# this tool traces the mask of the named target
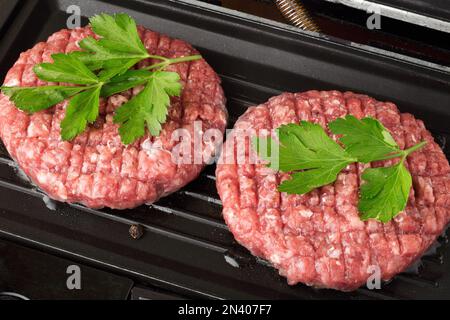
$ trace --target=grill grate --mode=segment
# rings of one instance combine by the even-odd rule
[[[440,246],[422,259],[417,268],[399,276],[380,290],[361,289],[347,294],[329,290],[315,290],[302,285],[291,287],[266,262],[256,258],[236,243],[221,216],[221,204],[215,185],[214,166],[207,167],[199,178],[183,189],[151,206],[122,211],[88,209],[82,206],[43,202],[44,195],[21,176],[4,148],[0,144],[0,236],[23,242],[33,246],[123,274],[131,278],[191,297],[228,298],[300,298],[385,299],[450,296],[450,273],[445,270],[450,260],[446,236],[439,239]],[[0,55],[1,77],[17,58],[18,54],[65,25],[67,5],[80,5],[84,15],[90,16],[96,13],[120,11],[129,13],[145,26],[191,42],[222,76],[230,113],[230,127],[249,106],[261,103],[284,90],[297,92],[320,88],[364,92],[381,100],[394,100],[406,111],[414,113],[431,127],[449,157],[449,148],[445,146],[449,140],[448,129],[449,112],[444,107],[448,98],[450,78],[444,71],[410,62],[401,62],[399,57],[389,58],[382,54],[303,34],[297,30],[252,21],[246,16],[235,17],[234,13],[205,10],[200,3],[189,0],[122,1],[118,9],[105,1],[51,0],[24,0],[21,4],[21,11],[12,22],[7,36],[1,39]],[[129,226],[138,224],[144,228],[146,234],[137,241],[129,238]],[[44,9],[49,13],[44,22],[38,12]]]
[[[222,253],[240,266],[246,266],[257,263],[276,272],[266,261],[253,257],[248,251],[237,244],[228,229],[221,216],[221,202],[215,187],[215,166],[208,166],[199,178],[183,189],[171,195],[148,207],[144,206],[133,210],[117,211],[107,209],[101,210],[93,210],[77,204],[68,206],[129,225],[138,224],[143,226],[146,230],[177,238]],[[439,279],[445,268],[443,251],[447,249],[448,238],[445,232],[437,241],[435,245],[423,256],[421,260],[390,282],[385,284],[382,291],[361,288],[356,292],[369,298],[395,299],[400,298],[398,294],[391,294],[388,287],[393,281],[398,285],[406,284],[421,288],[432,288],[439,287]],[[23,173],[19,173],[17,166],[9,156],[4,145],[0,142],[0,186],[21,191],[37,197],[44,197],[44,194],[29,182],[24,180]],[[164,215],[173,215],[184,221],[183,226],[191,224],[195,225],[195,229],[203,232],[194,233],[177,227],[179,226],[163,224]],[[444,148],[447,135],[437,134],[436,138],[441,144],[448,156],[448,148]],[[64,206],[67,204],[57,204],[57,206]]]

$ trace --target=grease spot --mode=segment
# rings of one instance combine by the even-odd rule
[[[56,202],[51,199],[46,195],[44,195],[43,198],[43,200],[47,208],[52,211],[56,211],[57,210],[57,206]]]
[[[238,262],[232,257],[227,255],[224,256],[226,262],[230,265],[235,268],[240,268],[240,266]]]

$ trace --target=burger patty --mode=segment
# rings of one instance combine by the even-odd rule
[[[416,119],[410,114],[400,114],[395,104],[379,102],[367,96],[351,93],[311,91],[297,94],[286,93],[271,99],[267,103],[251,108],[237,121],[234,132],[227,140],[217,172],[217,186],[224,206],[223,215],[235,238],[255,255],[268,260],[293,285],[301,282],[310,286],[348,291],[356,289],[366,283],[367,279],[379,271],[384,281],[403,271],[423,254],[443,231],[449,221],[450,193],[450,166],[444,154],[422,121]],[[278,192],[277,187],[282,181],[289,178],[288,174],[273,172],[261,160],[254,165],[249,162],[254,153],[247,140],[244,161],[237,156],[238,129],[255,129],[260,136],[263,129],[273,129],[289,123],[297,123],[301,120],[316,122],[326,128],[328,123],[348,114],[361,118],[366,117],[376,117],[391,133],[402,149],[411,147],[423,140],[429,142],[425,148],[412,154],[406,162],[413,178],[413,187],[406,210],[389,223],[384,224],[373,220],[362,222],[357,208],[362,172],[371,165],[355,164],[345,169],[334,184],[323,187],[305,195],[290,195]],[[372,164],[373,168],[393,164],[392,160]]]
[[[71,203],[80,203],[93,208],[109,207],[119,209],[132,208],[145,203],[151,203],[168,194],[177,190],[197,177],[205,164],[177,164],[172,161],[171,152],[176,142],[172,141],[172,133],[177,129],[185,129],[193,136],[195,130],[217,129],[224,133],[227,120],[224,95],[219,77],[204,60],[170,65],[167,70],[179,73],[183,87],[181,98],[172,98],[168,118],[159,137],[146,136],[130,146],[123,146],[118,131],[118,125],[113,123],[113,115],[115,110],[139,92],[139,87],[101,101],[99,119],[82,134],[70,142],[61,141],[60,132],[60,125],[65,113],[67,102],[62,103],[49,110],[29,115],[17,109],[7,96],[0,95],[0,135],[10,154],[36,185],[54,199]],[[8,73],[4,82],[4,86],[43,86],[48,84],[38,79],[33,71],[34,65],[44,62],[52,62],[51,55],[57,53],[66,53],[80,49],[78,43],[83,38],[94,35],[89,27],[70,30],[62,30],[52,35],[48,40],[21,54],[19,59]],[[139,34],[150,54],[174,58],[198,53],[188,44],[140,27]],[[157,62],[149,59],[140,63],[141,67]],[[201,121],[200,129],[194,125],[194,121]]]

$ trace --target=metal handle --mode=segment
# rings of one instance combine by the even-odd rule
[[[294,25],[304,30],[320,32],[320,29],[311,17],[304,6],[299,1],[295,0],[274,0],[277,6],[285,18]]]

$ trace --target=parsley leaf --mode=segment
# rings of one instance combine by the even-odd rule
[[[361,195],[359,205],[359,209],[362,214],[360,218],[364,221],[371,219],[375,219],[385,223],[388,222],[405,209],[412,185],[412,178],[405,166],[403,160],[397,165],[390,167],[367,169],[361,177],[366,181],[361,187]]]
[[[112,16],[105,14],[100,14],[91,18],[90,21],[92,28],[95,33],[103,38],[102,43],[107,47],[119,51],[144,55],[149,55],[139,36],[135,22],[131,17],[126,14],[116,14]]]
[[[147,127],[150,133],[155,136],[159,135],[162,128],[161,124],[165,122],[168,114],[168,107],[170,104],[170,96],[180,96],[182,87],[178,73],[158,71],[153,73],[143,90],[135,97],[117,109],[114,119],[115,123],[121,124],[119,131],[123,143],[128,144],[145,135],[145,127]]]
[[[401,160],[397,165],[389,167],[368,169],[363,173],[362,179],[366,182],[361,186],[359,208],[362,220],[375,219],[384,222],[388,222],[405,209],[412,184],[412,179],[410,174],[403,163],[409,155],[409,154],[423,147],[426,143],[421,143],[408,150],[401,150],[389,132],[378,120],[371,118],[365,118],[360,120],[352,116],[348,116],[345,118],[338,119],[329,124],[330,130],[335,134],[342,134],[341,142],[346,146],[346,151],[353,156],[357,158],[359,162],[368,163],[395,158],[401,158]]]
[[[42,87],[1,87],[2,93],[9,97],[16,107],[23,111],[32,113],[47,109],[86,89],[84,87],[58,86],[44,86]]]
[[[115,121],[121,123],[120,134],[124,142],[128,144],[145,134],[146,126],[152,135],[159,135],[163,124],[166,120],[171,96],[180,96],[182,87],[178,73],[163,71],[168,65],[202,59],[201,55],[195,55],[170,59],[165,57],[150,55],[141,40],[134,20],[126,14],[107,15],[102,14],[89,19],[93,30],[99,38],[89,37],[80,41],[81,51],[52,55],[53,63],[41,63],[32,68],[37,76],[44,81],[69,83],[79,86],[8,87],[0,87],[2,91],[19,109],[32,113],[49,108],[71,97],[66,111],[66,115],[61,124],[61,135],[63,140],[71,140],[86,129],[87,123],[92,123],[98,118],[100,97],[107,97],[144,84],[145,88],[140,94],[118,109]],[[162,61],[140,70],[128,70],[139,62],[148,58],[152,58]]]
[[[357,158],[360,162],[367,163],[380,160],[389,155],[401,152],[397,144],[389,132],[378,120],[371,118],[365,118],[360,120],[353,116],[350,115],[344,118],[340,118],[330,123],[329,128],[334,134],[343,135],[340,140],[346,147],[346,151],[353,156]]]
[[[388,222],[405,209],[408,199],[412,184],[412,178],[404,164],[409,155],[425,146],[426,142],[420,143],[406,150],[401,150],[389,132],[377,119],[367,118],[360,120],[350,115],[343,119],[338,119],[330,124],[330,129],[336,134],[344,134],[341,140],[346,146],[345,150],[328,136],[320,125],[303,121],[299,124],[290,124],[282,126],[277,130],[279,145],[271,138],[257,138],[254,142],[254,147],[260,157],[270,162],[268,166],[275,170],[292,173],[291,179],[284,182],[279,186],[279,191],[291,194],[304,194],[322,186],[333,183],[341,171],[350,164],[357,162],[369,162],[397,158],[401,158],[397,165],[389,167],[368,169],[363,173],[362,178],[365,182],[361,185],[359,208],[362,220],[375,219],[382,222]]]
[[[394,166],[368,169],[363,173],[362,178],[365,182],[361,185],[359,209],[362,214],[361,220],[375,219],[383,222],[387,222],[394,218],[406,207],[409,195],[412,185],[412,178],[405,166],[404,163],[410,154],[424,147],[428,143],[424,141],[406,150],[401,150],[397,157],[401,157],[400,162]]]
[[[304,194],[308,193],[317,188],[328,185],[336,181],[338,175],[345,167],[352,162],[341,162],[329,163],[328,165],[321,167],[309,170],[294,173],[291,179],[284,182],[279,186],[279,192],[285,192],[289,194]]]
[[[148,53],[140,53],[138,54],[125,51],[117,51],[108,47],[106,40],[96,40],[90,37],[83,39],[80,43],[80,47],[86,51],[80,52],[75,52],[71,54],[74,58],[75,57],[81,61],[92,70],[107,69],[102,71],[98,76],[102,79],[108,79],[124,72],[140,61],[148,57]]]
[[[97,119],[99,112],[99,103],[101,88],[101,86],[95,86],[95,87],[87,90],[79,94],[72,98],[67,108],[65,117],[61,124],[61,136],[65,141],[71,140],[86,129],[87,123],[93,123]]]
[[[54,54],[52,57],[54,61],[53,63],[44,63],[36,65],[33,70],[36,75],[42,80],[52,82],[62,82],[83,85],[95,84],[99,82],[99,78],[80,61],[69,55],[61,54]]]
[[[305,194],[317,188],[334,182],[341,171],[356,160],[326,134],[324,130],[320,125],[302,121],[300,125],[292,124],[281,126],[278,130],[279,144],[279,152],[270,151],[270,158],[266,159],[272,162],[268,165],[273,169],[285,172],[290,172],[295,171],[291,179],[284,182],[279,186],[279,191],[291,194]],[[267,146],[274,144],[270,137],[266,140]],[[261,152],[259,156],[266,157]],[[261,144],[261,139],[257,141]]]
[[[106,69],[100,72],[99,76],[102,80],[111,78],[126,71],[140,61],[150,57],[150,56],[139,36],[135,22],[132,18],[125,14],[117,14],[113,16],[104,14],[91,17],[90,21],[93,31],[102,38],[98,41],[91,37],[83,39],[80,43],[80,47],[86,51],[82,52],[75,52],[71,55],[78,58],[92,70]]]
[[[107,97],[130,89],[146,83],[149,81],[153,74],[154,73],[144,70],[129,70],[121,75],[117,76],[112,79],[107,83],[106,83],[102,89],[102,97]]]

